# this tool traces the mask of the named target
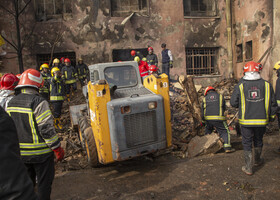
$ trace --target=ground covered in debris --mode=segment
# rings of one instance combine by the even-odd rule
[[[198,157],[188,160],[175,157],[170,154],[158,157],[154,159],[144,157],[114,164],[100,168],[71,171],[57,174],[53,184],[52,199],[59,200],[94,200],[92,199],[103,200],[121,199],[128,200],[147,200],[151,199],[168,200],[172,199],[176,200],[195,199],[258,199],[279,199],[280,191],[280,156],[272,151],[279,147],[279,143],[274,143],[276,140],[275,136],[266,137],[264,150],[265,166],[258,168],[253,176],[247,176],[240,170],[243,163],[243,150],[239,150],[231,154],[220,153],[213,155],[209,155]],[[235,148],[240,147],[240,143],[236,143]]]

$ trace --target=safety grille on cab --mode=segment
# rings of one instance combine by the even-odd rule
[[[127,147],[131,147],[148,143],[153,142],[157,140],[157,128],[156,115],[156,111],[154,110],[152,111],[151,111],[139,113],[129,115],[125,115],[124,118],[125,131]]]

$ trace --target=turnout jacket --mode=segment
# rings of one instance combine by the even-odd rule
[[[280,113],[280,78],[279,76],[276,82],[275,93],[275,95],[278,107],[278,113]]]
[[[64,66],[62,69],[62,77],[65,81],[65,84],[71,84],[76,82],[76,79],[78,76],[76,69],[72,66]]]
[[[41,74],[44,81],[44,83],[43,87],[39,89],[39,92],[42,93],[49,93],[49,89],[50,83],[51,75],[50,73],[46,73],[42,71]]]
[[[64,84],[62,78],[55,75],[56,76],[52,77],[50,87],[50,99],[51,103],[53,101],[64,101],[65,95],[65,91]]]
[[[142,77],[150,75],[149,74],[149,68],[147,62],[140,60],[139,65],[140,76]]]
[[[82,63],[83,64],[78,64],[76,67],[78,75],[78,78],[81,79],[82,79],[87,77],[89,72],[88,66],[86,64]]]
[[[241,125],[248,127],[263,127],[267,125],[270,120],[275,118],[275,115],[277,111],[277,105],[276,103],[273,89],[270,83],[262,79],[254,80],[247,80],[243,79],[243,81],[236,85],[230,101],[231,106],[239,108],[239,121]]]
[[[153,53],[154,54],[149,54],[146,56],[147,62],[149,66],[152,65],[158,66],[158,60],[157,56]]]
[[[8,104],[7,111],[15,122],[19,140],[20,151],[22,159],[25,163],[40,163],[44,162],[47,158],[53,154],[52,150],[57,148],[60,146],[60,142],[56,133],[53,123],[53,118],[48,103],[45,99],[41,97],[35,89],[29,88],[24,88],[26,89],[21,89],[21,93],[13,98]]]
[[[6,110],[7,106],[9,102],[14,96],[14,91],[12,90],[0,90],[0,106]]]
[[[0,167],[0,199],[5,200],[36,200],[39,198],[35,195],[33,184],[29,176],[25,166],[20,157],[19,143],[16,128],[14,122],[4,110],[4,109],[0,107],[0,158],[1,162]]]
[[[224,95],[219,94],[215,91],[209,91],[205,97],[203,98],[202,105],[202,119],[203,121],[207,120],[216,120],[214,121],[226,120],[225,115],[224,117],[225,108],[226,110],[225,100],[223,96]]]

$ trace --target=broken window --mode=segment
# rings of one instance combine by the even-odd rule
[[[216,73],[217,65],[217,56],[218,48],[186,48],[186,71],[188,75],[196,75],[211,74]]]
[[[62,18],[63,16],[63,14],[68,14],[72,13],[72,0],[36,0],[35,3],[36,13],[36,17],[38,21],[45,21],[51,19],[55,19]]]
[[[243,62],[243,48],[242,44],[240,44],[236,46],[236,52],[237,62]]]
[[[208,17],[216,16],[216,0],[185,0],[183,1],[184,11],[184,16],[205,16],[210,16]]]
[[[57,58],[59,59],[63,57],[65,58],[69,58],[71,62],[72,67],[73,66],[76,66],[76,56],[75,52],[65,52],[61,53],[54,53],[53,56],[52,61],[50,62],[52,66],[52,63],[53,59]],[[51,54],[37,54],[37,68],[38,70],[40,66],[44,63],[49,63],[49,62],[51,58]]]
[[[246,41],[246,54],[245,52],[246,61],[251,60],[252,60],[252,54],[253,56],[252,47],[252,41],[248,41],[247,43]]]
[[[131,13],[136,12],[144,15],[148,15],[148,0],[111,0],[111,15],[114,17],[126,17],[130,15]]]

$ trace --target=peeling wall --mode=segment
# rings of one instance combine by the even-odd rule
[[[246,60],[245,56],[246,50],[245,46],[247,41],[252,41],[253,53],[252,61],[257,62],[262,56],[267,49],[272,45],[273,37],[273,8],[271,0],[262,0],[246,1],[234,0],[232,5],[233,21],[233,59],[234,73],[236,78],[241,78],[243,75],[243,66],[250,60]],[[263,64],[264,68],[261,74],[264,79],[268,80],[271,76],[271,53],[264,58],[261,62]],[[237,62],[236,53],[236,45],[243,44],[243,62]]]
[[[76,52],[76,57],[82,57],[87,64],[91,64],[103,62],[112,62],[112,49],[129,49],[146,48],[150,45],[161,60],[161,43],[166,42],[168,47],[172,52],[174,57],[174,68],[170,70],[172,77],[186,73],[186,64],[185,47],[219,47],[217,69],[222,78],[229,78],[227,51],[227,32],[225,6],[225,0],[217,0],[217,17],[194,17],[190,18],[184,17],[183,6],[183,0],[149,0],[149,16],[141,16],[136,14],[124,25],[120,25],[124,18],[122,17],[111,17],[110,8],[110,0],[73,0],[72,15],[65,15],[63,20],[51,20],[43,22],[36,22],[34,12],[33,4],[28,8],[26,16],[31,27],[36,23],[35,33],[30,42],[24,49],[24,58],[25,68],[36,67],[36,54],[51,53],[51,46],[59,33],[64,32],[63,36],[55,49],[55,53],[64,52]],[[244,61],[240,63],[236,63],[236,44],[242,43],[244,48],[246,41],[253,40],[253,60],[257,61],[272,43],[273,27],[272,1],[268,0],[243,1],[239,0],[232,0],[232,28],[233,62],[234,74],[236,78],[242,77],[242,70],[245,63],[245,54]],[[9,59],[4,59],[4,71],[18,73],[17,59],[12,57],[16,56],[10,46],[3,47],[7,50]],[[13,22],[4,11],[0,9],[0,29],[7,34],[13,29]],[[263,59],[264,69],[261,75],[267,79],[271,76],[271,72],[267,66],[274,64],[269,56]],[[2,0],[6,6],[12,3],[8,0]]]

